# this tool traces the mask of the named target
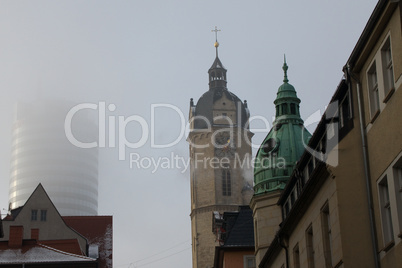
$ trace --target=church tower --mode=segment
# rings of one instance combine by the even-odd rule
[[[189,120],[191,130],[188,137],[190,151],[191,167],[190,171],[191,185],[191,214],[193,268],[212,268],[214,259],[215,247],[219,245],[219,241],[214,233],[213,222],[213,215],[227,211],[237,211],[240,204],[249,204],[252,193],[252,182],[247,182],[244,169],[250,167],[251,153],[251,133],[248,126],[249,112],[246,101],[242,102],[239,98],[227,89],[227,72],[218,56],[218,42],[215,41],[216,57],[209,71],[209,90],[201,96],[196,105],[191,98]]]
[[[296,163],[301,156],[304,150],[304,144],[307,144],[311,134],[304,128],[299,109],[300,100],[297,96],[295,89],[289,82],[287,75],[288,67],[285,60],[283,65],[284,77],[283,84],[279,87],[275,101],[276,115],[272,128],[264,140],[257,153],[254,166],[254,195],[250,203],[253,213],[255,240],[256,263],[259,264],[265,253],[269,247],[278,229],[282,218],[280,206],[277,205],[278,198],[288,181]]]

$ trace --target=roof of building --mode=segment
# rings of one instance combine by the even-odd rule
[[[24,207],[22,206],[19,207],[11,210],[10,210],[8,215],[2,220],[7,221],[11,221],[15,219],[18,215],[22,209]]]
[[[400,1],[396,0],[379,0],[364,28],[352,52],[347,61],[347,63],[344,67],[344,70],[349,65],[353,68],[357,62],[359,57],[374,31],[382,31],[378,28],[376,26],[387,7],[388,3],[396,7]]]
[[[57,249],[46,245],[37,243],[35,240],[24,240],[21,248],[9,248],[7,240],[0,242],[0,264],[18,264],[37,263],[41,263],[45,262],[47,263],[70,262],[96,262],[95,259],[80,255],[66,252]]]
[[[18,216],[24,209],[27,205],[28,204],[34,200],[34,196],[39,195],[41,195],[42,201],[46,202],[47,206],[48,206],[48,210],[51,209],[60,217],[61,221],[65,224],[66,228],[71,229],[71,231],[77,234],[77,236],[81,237],[86,240],[87,240],[87,238],[73,228],[66,224],[63,218],[48,195],[46,191],[41,183],[38,184],[38,185],[29,197],[23,206],[17,208],[10,211],[10,212],[4,219],[4,221],[15,221]],[[86,251],[86,249],[82,247],[81,251]],[[31,213],[30,211],[27,213]]]
[[[234,107],[236,107],[236,115],[240,115],[239,122],[234,123],[239,127],[248,128],[248,123],[249,114],[246,101],[244,103],[234,94],[227,89],[227,81],[226,72],[227,72],[217,54],[216,57],[211,67],[208,71],[209,77],[209,90],[202,95],[194,107],[192,101],[190,105],[196,119],[194,121],[194,129],[205,129],[214,124],[214,120],[213,109],[214,103],[224,97],[226,97],[229,101],[234,103]]]
[[[223,216],[224,220],[223,228],[225,229],[225,238],[223,247],[254,247],[254,231],[253,222],[252,211],[249,206],[240,206],[238,212],[225,212]]]
[[[216,88],[216,89],[205,92],[200,98],[197,103],[195,107],[195,116],[204,117],[210,124],[212,126],[214,121],[213,118],[213,107],[214,103],[223,97],[226,97],[227,99],[235,104],[236,110],[240,108],[241,121],[239,127],[247,127],[248,118],[248,114],[247,109],[243,102],[234,94],[225,88]],[[197,129],[201,129],[208,128],[208,124],[206,123],[204,119],[196,119],[194,122],[194,127]],[[238,114],[238,111],[235,112]]]
[[[221,220],[223,221],[222,230],[223,245],[215,247],[214,268],[223,267],[223,261],[225,252],[240,252],[250,252],[250,256],[254,250],[254,231],[252,211],[249,206],[239,206],[239,212],[224,212],[222,220],[219,213],[214,213],[215,219]]]
[[[299,105],[300,101],[294,88],[289,82],[287,75],[288,66],[285,59],[283,67],[284,73],[284,83],[280,86],[274,103],[276,107],[276,115],[272,128],[262,143],[256,155],[254,167],[254,193],[257,195],[277,190],[283,190],[292,172],[297,161],[304,151],[304,145],[308,143],[311,135],[303,125],[303,121],[300,116]]]
[[[63,219],[67,225],[75,230],[85,237],[86,237],[89,243],[97,243],[103,241],[112,243],[112,232],[113,216],[64,216]],[[109,239],[111,241],[105,241]]]
[[[66,252],[82,256],[83,254],[77,239],[64,239],[62,240],[40,240],[39,244],[44,245],[65,252]]]
[[[64,216],[63,219],[66,224],[82,235],[87,238],[89,246],[90,252],[90,256],[96,252],[91,252],[91,248],[96,247],[98,248],[99,260],[99,267],[111,267],[112,262],[113,242],[113,216]]]

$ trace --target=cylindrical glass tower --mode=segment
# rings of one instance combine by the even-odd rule
[[[97,215],[98,205],[98,148],[87,149],[79,148],[70,143],[65,134],[64,124],[67,113],[76,104],[60,101],[39,101],[32,103],[17,103],[16,113],[12,136],[11,175],[9,196],[10,208],[14,209],[24,204],[38,184],[42,183],[49,196],[62,216],[77,215]],[[92,142],[98,140],[97,125],[95,119],[91,118],[88,110],[81,110],[76,113],[72,120],[72,132],[75,138],[82,142]]]

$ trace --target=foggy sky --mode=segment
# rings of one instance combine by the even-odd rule
[[[377,1],[373,0],[303,1],[240,1],[236,0],[214,1],[133,1],[83,1],[77,0],[55,1],[11,1],[0,0],[0,104],[1,109],[0,150],[0,207],[3,214],[7,212],[8,194],[13,106],[18,101],[63,99],[84,103],[115,105],[115,111],[106,111],[109,119],[136,115],[151,123],[151,104],[169,104],[179,109],[187,121],[190,97],[196,101],[208,88],[208,70],[215,59],[214,34],[210,31],[218,25],[219,56],[227,71],[228,88],[242,100],[246,99],[252,116],[263,116],[272,124],[275,94],[283,79],[283,54],[286,53],[289,81],[295,88],[301,101],[301,115],[304,120],[327,105],[342,76],[342,70]],[[114,267],[140,267],[191,267],[190,197],[189,172],[179,168],[154,169],[130,168],[129,160],[119,160],[119,148],[101,148],[99,170],[99,214],[114,216]],[[162,108],[155,110],[155,143],[166,144],[180,137],[180,113],[172,109]],[[132,153],[155,159],[174,155],[188,160],[188,146],[183,135],[176,145],[162,149],[151,148],[151,128],[145,145],[137,149],[127,149],[127,154]],[[133,142],[143,137],[138,124],[132,123],[127,126],[125,136]],[[258,145],[269,131],[255,134],[253,142]],[[261,128],[260,122],[253,122],[251,128]],[[314,124],[307,128],[312,132]]]

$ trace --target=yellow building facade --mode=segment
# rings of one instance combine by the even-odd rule
[[[376,7],[344,68],[345,75],[338,86],[326,111],[311,138],[306,149],[296,165],[285,188],[280,193],[276,203],[281,215],[281,219],[265,253],[257,262],[259,267],[292,268],[309,267],[402,267],[402,94],[401,90],[402,80],[402,1],[380,0]],[[256,249],[258,241],[266,239],[256,231]]]

